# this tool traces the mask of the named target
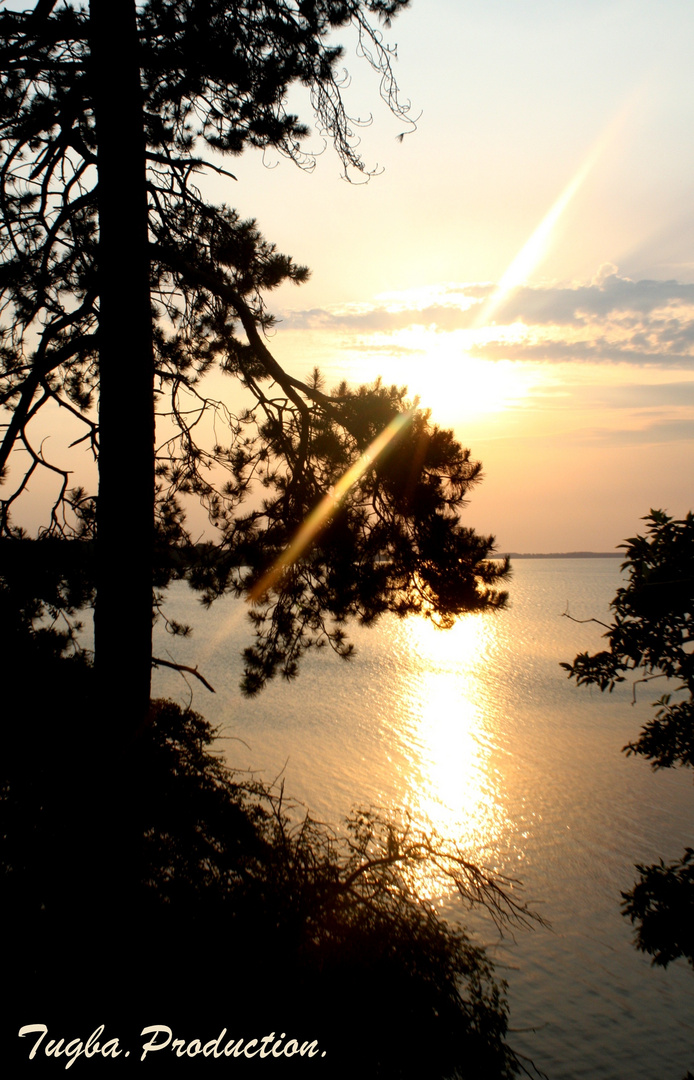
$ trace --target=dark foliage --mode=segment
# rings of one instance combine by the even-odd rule
[[[390,108],[409,125],[392,77],[392,55],[370,18],[387,24],[406,0],[306,0],[242,4],[216,0],[128,0],[88,6],[40,0],[32,10],[0,12],[0,312],[1,469],[7,484],[0,508],[3,565],[0,599],[9,639],[3,652],[2,803],[3,922],[22,944],[3,972],[14,993],[10,1016],[103,1020],[121,1014],[138,1028],[165,1015],[191,1039],[190,1018],[206,1017],[213,1038],[224,1025],[250,1025],[261,1016],[328,1040],[324,1076],[355,1047],[370,1076],[510,1077],[518,1067],[506,1044],[506,1005],[484,953],[441,920],[417,892],[417,868],[426,865],[448,875],[468,902],[485,904],[497,918],[527,915],[498,884],[437,838],[366,812],[353,818],[343,838],[288,810],[279,794],[229,774],[210,750],[211,730],[199,716],[148,698],[152,613],[170,576],[186,572],[207,603],[228,589],[255,597],[256,645],[247,652],[246,690],[251,694],[278,670],[291,677],[304,650],[325,642],[349,656],[343,624],[349,617],[371,623],[384,612],[423,613],[446,625],[464,610],[503,607],[508,566],[491,559],[493,540],[462,526],[459,512],[481,468],[448,432],[441,431],[395,386],[325,389],[317,372],[307,383],[288,374],[267,348],[267,291],[308,274],[264,239],[256,225],[204,196],[206,175],[232,177],[220,162],[248,146],[276,148],[307,168],[304,122],[284,108],[289,87],[301,83],[309,90],[318,135],[335,144],[346,172],[366,172],[342,95],[339,49],[328,35],[351,22]],[[99,489],[73,487],[72,462],[50,458],[46,417],[57,407],[70,416],[99,473]],[[12,517],[34,479],[43,473],[57,485],[41,539],[28,543]],[[197,549],[185,529],[188,498],[203,502],[218,542]],[[209,394],[204,376],[215,370],[233,378],[244,399],[236,412]],[[96,667],[81,649],[77,623],[84,602],[96,608]],[[288,559],[297,531],[321,505],[330,507],[307,544]],[[352,1018],[351,1049],[346,1051],[345,1016]],[[206,424],[216,432],[210,443],[199,436]],[[182,1063],[167,1057],[165,1074]]]
[[[50,456],[45,407],[61,407],[82,430],[75,441],[91,453],[100,471],[96,667],[112,682],[122,641],[132,638],[131,675],[142,662],[148,639],[136,644],[109,568],[120,561],[139,598],[137,625],[148,625],[150,538],[153,519],[160,544],[190,544],[184,513],[190,497],[204,503],[218,541],[191,579],[208,602],[222,591],[257,589],[256,645],[247,652],[246,690],[253,693],[276,671],[292,677],[303,650],[322,641],[348,656],[342,622],[350,616],[370,623],[384,611],[423,612],[448,625],[460,612],[504,604],[498,587],[509,568],[489,558],[494,542],[461,525],[460,512],[481,468],[455,440],[410,405],[403,388],[341,386],[327,393],[318,374],[307,383],[287,373],[267,347],[266,292],[287,281],[303,282],[308,272],[265,240],[255,224],[203,195],[205,174],[226,174],[219,155],[239,153],[245,146],[275,147],[305,166],[312,161],[300,147],[305,125],[284,109],[287,89],[297,81],[308,87],[319,131],[335,144],[346,169],[365,170],[343,99],[339,49],[327,35],[351,22],[390,108],[406,122],[409,108],[398,101],[390,52],[370,17],[387,21],[405,5],[401,0],[325,0],[239,5],[213,0],[154,0],[137,6],[122,1],[118,9],[132,8],[134,46],[123,29],[123,70],[139,72],[143,101],[130,94],[130,127],[121,134],[94,50],[106,50],[113,14],[68,4],[41,4],[35,13],[0,13],[2,87],[0,194],[0,289],[4,322],[0,360],[0,407],[6,411],[0,469],[9,469],[6,494],[0,505],[0,534],[20,535],[10,516],[38,472],[52,476],[56,491],[46,528],[52,536],[95,535],[96,492],[71,486],[71,465]],[[133,320],[137,236],[126,235],[128,220],[139,214],[138,184],[147,213],[149,282],[144,311],[152,311],[154,368],[148,375],[148,327],[138,325],[135,342],[124,336],[122,248],[129,243],[128,313]],[[306,549],[270,579],[263,576],[290,546],[302,522],[332,495],[341,478],[361,461],[361,467]],[[118,161],[135,154],[144,141],[143,175],[127,173],[132,212],[104,238],[104,223],[124,199]],[[206,390],[205,376],[216,368],[243,387],[244,405],[234,412]],[[377,458],[372,443],[399,415],[408,421]],[[123,499],[128,500],[133,546],[123,532]],[[152,464],[153,390],[157,400],[157,444]],[[103,174],[116,182],[109,202]],[[138,357],[129,370],[121,360],[132,353]],[[209,444],[201,433],[215,426]]]
[[[638,683],[664,678],[670,681],[671,690],[654,702],[654,715],[643,727],[638,738],[624,747],[624,752],[645,757],[654,769],[694,765],[694,516],[690,512],[683,520],[674,520],[661,511],[653,511],[646,517],[647,531],[625,542],[626,557],[622,567],[628,574],[627,584],[620,588],[611,604],[615,619],[605,630],[609,648],[593,655],[582,653],[572,663],[562,665],[579,684],[597,684],[604,692],[630,676]],[[637,947],[653,956],[654,963],[664,965],[681,956],[694,965],[694,870],[690,848],[679,862],[638,867],[641,878],[630,892],[624,894],[624,912],[635,924]]]
[[[661,861],[651,866],[637,865],[641,878],[624,898],[623,911],[638,927],[637,943],[641,950],[653,956],[654,963],[665,967],[673,960],[684,956],[694,966],[694,850],[688,847],[681,859],[668,865]]]
[[[311,1065],[321,1075],[332,1076],[348,1042],[370,1077],[411,1077],[413,1068],[429,1077],[508,1078],[522,1067],[506,1043],[507,1011],[504,993],[483,950],[473,945],[464,931],[449,926],[420,894],[421,873],[446,876],[468,903],[485,904],[500,921],[528,919],[528,912],[514,900],[511,883],[496,882],[468,862],[452,844],[418,830],[408,820],[387,820],[370,812],[356,812],[340,837],[250,777],[230,773],[216,753],[211,728],[200,716],[164,700],[153,703],[148,726],[139,734],[137,754],[94,728],[90,668],[55,631],[28,631],[14,660],[22,665],[15,675],[30,676],[34,662],[45,664],[45,638],[55,634],[55,658],[50,681],[21,677],[22,691],[7,700],[14,723],[3,724],[1,824],[2,918],[22,947],[5,958],[4,975],[14,994],[3,1023],[47,1022],[51,1027],[107,1022],[137,1045],[144,1024],[165,1022],[181,1036],[215,1038],[225,1026],[238,1037],[281,1031],[318,1039],[327,1057]],[[177,1059],[163,1052],[146,1064],[168,1076]],[[125,876],[117,852],[125,834],[131,855]],[[18,1058],[27,1049],[8,1028]],[[294,1075],[290,1062],[282,1060],[282,1075]]]

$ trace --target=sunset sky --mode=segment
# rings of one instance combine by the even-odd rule
[[[383,379],[406,386],[484,462],[485,480],[472,496],[465,523],[496,535],[501,551],[610,550],[639,528],[639,519],[655,506],[679,516],[694,506],[694,64],[694,7],[684,0],[532,0],[416,0],[384,36],[398,47],[397,75],[403,99],[410,99],[418,130],[398,140],[403,127],[378,100],[378,80],[352,51],[344,60],[353,80],[346,97],[354,114],[375,116],[362,134],[365,162],[385,170],[366,184],[346,184],[330,146],[309,176],[279,157],[245,154],[231,166],[237,178],[218,193],[244,215],[255,217],[267,238],[313,271],[308,285],[282,288],[269,302],[281,322],[271,344],[277,358],[296,373],[320,366],[329,382]],[[308,114],[297,93],[296,110]]]

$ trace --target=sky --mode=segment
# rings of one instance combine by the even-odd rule
[[[361,130],[363,158],[377,173],[367,183],[345,182],[335,152],[314,133],[309,145],[321,152],[311,174],[276,156],[247,152],[231,165],[237,182],[226,181],[216,194],[255,220],[267,238],[313,272],[307,285],[282,287],[268,302],[279,321],[270,345],[279,362],[299,376],[318,365],[328,381],[368,382],[377,376],[406,387],[484,463],[484,481],[472,491],[464,522],[496,537],[501,552],[610,551],[640,528],[640,520],[653,506],[680,517],[694,506],[694,99],[694,5],[678,0],[465,0],[415,0],[383,35],[397,50],[396,76],[417,128],[398,140],[404,128],[380,100],[378,81],[343,32],[350,83],[345,95],[351,114],[374,119]],[[310,106],[297,92],[291,105],[310,121]]]
[[[379,82],[347,29],[339,32],[348,79],[343,94],[349,114],[362,120],[360,151],[373,176],[345,181],[336,151],[314,130],[306,146],[317,153],[314,171],[304,171],[276,153],[249,151],[225,164],[237,179],[213,177],[203,185],[207,194],[254,219],[268,240],[312,271],[308,284],[283,286],[267,298],[278,323],[269,343],[279,363],[301,378],[319,366],[329,388],[339,382],[370,383],[377,377],[407,388],[440,426],[449,427],[483,466],[483,480],[471,492],[463,523],[495,538],[499,552],[611,551],[638,531],[651,507],[679,517],[694,507],[694,70],[694,4],[686,0],[414,0],[383,34],[398,55],[393,68],[412,124],[392,115],[379,96]],[[29,531],[40,526],[51,479],[36,477],[26,495]],[[55,417],[49,449],[61,461],[74,434]],[[295,90],[288,106],[311,124],[308,94]]]

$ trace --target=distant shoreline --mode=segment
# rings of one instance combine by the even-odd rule
[[[582,551],[574,551],[570,552],[546,553],[529,553],[509,552],[507,556],[499,554],[498,558],[508,557],[515,559],[585,559],[608,558],[624,558],[624,553],[619,551],[602,552]]]

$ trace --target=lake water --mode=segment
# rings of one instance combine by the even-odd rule
[[[605,618],[620,578],[618,559],[534,559],[515,562],[509,611],[468,617],[445,633],[423,620],[383,620],[375,629],[353,631],[358,656],[347,664],[325,650],[307,657],[296,681],[272,683],[258,698],[248,700],[239,695],[240,651],[251,635],[242,602],[224,599],[205,614],[193,593],[178,582],[170,591],[170,614],[196,626],[192,639],[174,641],[158,629],[155,654],[198,666],[217,691],[214,695],[162,668],[156,672],[153,693],[188,701],[219,728],[230,765],[255,771],[266,781],[282,776],[287,794],[305,803],[315,817],[337,824],[355,805],[405,809],[461,844],[478,863],[524,882],[523,898],[552,925],[500,939],[483,914],[462,912],[452,897],[440,894],[436,901],[450,918],[461,918],[489,948],[500,975],[508,979],[513,1046],[554,1080],[680,1080],[694,1065],[694,972],[680,961],[662,972],[631,945],[631,928],[619,912],[620,894],[634,883],[634,864],[678,857],[694,836],[694,794],[690,774],[681,769],[652,773],[647,763],[620,753],[650,713],[649,703],[664,691],[638,686],[635,706],[630,683],[609,695],[570,684],[558,663],[600,646],[600,627],[567,619]]]

